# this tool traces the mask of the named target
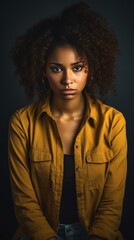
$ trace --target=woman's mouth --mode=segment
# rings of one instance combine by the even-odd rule
[[[67,95],[73,95],[77,92],[76,91],[75,89],[65,89],[60,91],[62,92],[60,93]]]

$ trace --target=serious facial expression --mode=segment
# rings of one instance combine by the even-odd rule
[[[81,57],[79,55],[77,51],[73,47],[69,45],[67,45],[60,47],[56,47],[50,55],[47,60],[46,69],[45,73],[48,80],[49,85],[53,92],[55,96],[55,97],[59,97],[63,99],[73,99],[77,97],[78,95],[82,94],[82,92],[86,84],[88,72],[88,67],[87,63],[85,64]]]

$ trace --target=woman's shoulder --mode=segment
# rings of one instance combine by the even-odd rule
[[[10,117],[10,121],[9,122],[11,123],[18,122],[18,121],[23,123],[24,122],[26,123],[28,121],[35,120],[37,118],[42,105],[42,101],[41,100],[37,100],[32,103],[26,105],[20,108],[16,109],[16,111],[12,113]]]
[[[99,115],[103,117],[105,119],[107,119],[113,121],[119,121],[119,120],[124,122],[126,121],[124,115],[120,110],[115,107],[108,104],[106,104],[99,100],[97,100],[96,99],[95,108],[97,115]]]
[[[28,104],[16,109],[15,112],[12,113],[12,115],[14,115],[19,114],[20,116],[23,115],[28,114],[26,113],[32,114],[33,111],[37,111],[36,110],[38,107],[40,103],[40,101],[35,101],[33,102]]]

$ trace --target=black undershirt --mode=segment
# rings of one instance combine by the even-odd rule
[[[61,202],[60,209],[60,218],[59,216],[60,223],[65,224],[69,224],[74,223],[79,221],[77,205],[76,193],[75,180],[75,173],[74,160],[74,156],[72,155],[64,155],[64,170],[63,185]]]

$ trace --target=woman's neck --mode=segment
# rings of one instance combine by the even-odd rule
[[[66,116],[71,117],[72,115],[72,117],[83,115],[85,108],[84,96],[82,95],[80,95],[77,99],[69,100],[62,100],[57,98],[53,96],[51,107],[51,108],[53,115],[58,117],[59,116]]]

